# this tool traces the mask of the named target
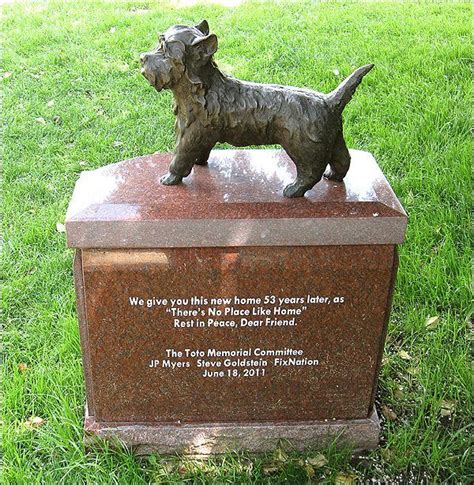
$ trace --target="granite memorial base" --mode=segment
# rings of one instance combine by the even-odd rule
[[[323,180],[302,199],[284,199],[282,189],[294,176],[294,165],[281,150],[212,151],[208,167],[196,166],[181,186],[165,187],[158,180],[166,170],[172,155],[158,154],[129,160],[80,174],[66,218],[68,245],[76,249],[74,270],[87,397],[85,428],[88,443],[99,437],[124,443],[140,453],[183,453],[203,455],[239,449],[254,452],[272,450],[282,439],[298,450],[322,446],[333,441],[358,450],[377,447],[380,427],[374,403],[397,265],[396,245],[402,243],[408,218],[371,154],[352,150],[352,164],[343,184]]]

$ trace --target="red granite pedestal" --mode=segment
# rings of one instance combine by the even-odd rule
[[[282,438],[300,450],[334,441],[360,449],[374,448],[378,444],[379,422],[373,406],[397,265],[396,245],[403,242],[407,216],[370,153],[352,151],[352,166],[343,184],[323,180],[302,199],[284,199],[282,189],[294,177],[294,164],[279,150],[212,151],[208,167],[195,167],[182,186],[164,187],[158,182],[170,162],[170,155],[154,155],[126,161],[81,174],[65,219],[69,246],[76,248],[75,277],[88,407],[85,422],[86,435],[120,440],[140,452],[183,453],[202,455],[235,449],[255,452],[273,449]]]

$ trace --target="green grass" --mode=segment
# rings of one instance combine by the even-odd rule
[[[10,74],[2,79],[4,184],[3,188],[4,280],[3,452],[2,483],[224,483],[333,482],[339,473],[351,473],[362,479],[465,482],[473,479],[470,457],[471,372],[469,363],[470,269],[470,196],[471,8],[469,4],[388,4],[316,3],[244,4],[234,8],[212,5],[178,8],[139,0],[114,3],[85,2],[16,4],[4,6],[2,69]],[[351,147],[373,151],[410,216],[406,243],[400,249],[400,266],[377,402],[394,410],[398,419],[384,422],[381,447],[360,460],[333,449],[322,450],[329,462],[320,469],[306,465],[305,456],[291,453],[253,457],[233,453],[201,463],[183,459],[137,458],[126,450],[97,449],[86,451],[82,443],[84,392],[72,275],[72,251],[66,248],[64,234],[56,231],[56,222],[61,222],[79,172],[138,155],[173,149],[171,93],[154,93],[139,73],[138,53],[153,47],[158,33],[172,24],[197,22],[206,17],[221,40],[216,62],[235,76],[255,81],[300,85],[328,92],[354,68],[373,61],[376,65],[345,112],[346,137]],[[24,424],[31,415],[46,419],[42,426],[32,429]],[[439,315],[439,325],[430,331],[424,327],[427,317]],[[447,400],[453,408],[450,416],[440,415]],[[400,351],[406,351],[412,360],[402,359]]]

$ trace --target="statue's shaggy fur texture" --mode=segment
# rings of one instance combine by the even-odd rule
[[[158,91],[166,88],[172,90],[175,102],[177,145],[169,171],[161,180],[166,185],[177,184],[190,173],[194,164],[205,164],[213,147],[218,142],[226,142],[235,146],[281,144],[297,167],[297,179],[283,190],[286,197],[301,197],[324,176],[341,182],[350,167],[350,155],[343,138],[342,123],[342,111],[364,76],[374,65],[369,65],[359,68],[334,91],[326,95],[309,90],[285,86],[253,83],[235,79],[221,72],[213,60],[213,55],[217,49],[217,36],[209,33],[208,22],[204,21],[194,27],[179,25],[173,26],[160,36],[160,43],[154,51],[141,55],[142,73]]]

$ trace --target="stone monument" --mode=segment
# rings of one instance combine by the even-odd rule
[[[137,158],[81,174],[66,216],[67,243],[76,250],[74,268],[87,397],[85,428],[87,435],[125,442],[139,453],[185,453],[203,455],[231,450],[267,451],[284,439],[299,450],[337,441],[358,449],[370,449],[378,444],[379,424],[374,402],[397,264],[396,246],[404,240],[407,216],[371,154],[347,150],[342,131],[342,111],[371,65],[360,67],[329,95],[299,88],[243,82],[223,74],[212,60],[218,43],[205,20],[193,28],[177,24],[162,35],[155,51],[142,55],[143,74],[156,89],[171,88],[175,101],[177,144],[174,154],[158,154]],[[212,150],[217,141],[240,145],[280,144],[284,150]]]
[[[324,179],[302,198],[283,198],[282,191],[296,176],[296,166],[283,150],[212,150],[207,166],[196,165],[181,185],[165,186],[159,182],[172,160],[172,154],[156,154],[125,161],[80,174],[66,217],[67,244],[76,250],[74,269],[87,398],[85,428],[88,441],[95,436],[124,442],[139,453],[185,453],[203,455],[231,450],[264,451],[272,449],[282,439],[301,450],[335,441],[361,449],[370,449],[378,444],[379,424],[374,402],[397,265],[397,245],[403,241],[408,218],[371,154],[351,150],[351,165],[343,183]]]

